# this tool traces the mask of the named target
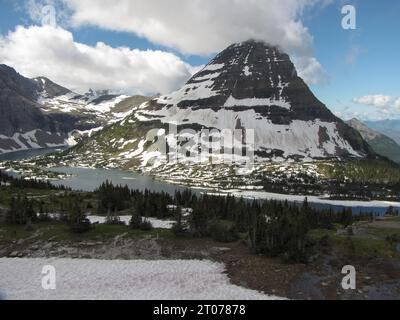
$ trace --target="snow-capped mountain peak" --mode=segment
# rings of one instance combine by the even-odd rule
[[[159,120],[164,123],[173,123],[211,128],[219,130],[240,128],[255,130],[256,155],[267,160],[294,158],[301,159],[331,158],[348,156],[355,157],[363,157],[371,152],[370,148],[363,140],[359,134],[334,115],[328,108],[317,99],[305,83],[298,75],[295,67],[288,56],[278,48],[256,41],[251,40],[232,45],[220,53],[206,66],[189,80],[181,89],[152,101],[149,108],[137,113],[137,118],[143,121]]]

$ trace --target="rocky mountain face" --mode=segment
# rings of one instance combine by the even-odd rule
[[[38,96],[36,83],[19,75],[15,70],[4,65],[0,65],[0,134],[8,135],[12,135],[19,130],[28,131],[39,126],[44,124],[46,121],[44,117],[41,113],[36,102]]]
[[[47,78],[43,77],[38,77],[33,79],[37,86],[37,91],[41,96],[45,96],[49,98],[53,98],[71,93],[72,93],[70,90],[63,87],[53,82]]]
[[[357,130],[368,143],[376,153],[381,155],[397,163],[400,163],[400,145],[396,143],[396,141],[381,133],[370,128],[362,122],[357,119],[353,119],[347,122],[347,124]]]
[[[34,148],[42,148],[74,144],[83,136],[87,136],[111,123],[119,120],[126,116],[126,112],[130,107],[129,102],[117,112],[112,112],[114,107],[129,97],[121,95],[111,95],[107,92],[96,92],[92,91],[84,95],[80,95],[51,81],[43,76],[33,79],[25,78],[12,68],[5,65],[0,65],[0,153],[4,153]]]
[[[277,160],[286,159],[323,159],[339,157],[364,157],[374,153],[358,132],[333,115],[331,111],[315,97],[303,80],[298,76],[295,67],[287,54],[281,52],[278,48],[269,46],[261,42],[249,41],[230,46],[219,54],[202,70],[191,78],[184,87],[173,93],[151,101],[144,110],[137,113],[141,122],[158,120],[164,123],[175,122],[179,125],[210,128],[219,130],[241,128],[255,130],[255,152],[259,159]]]
[[[295,68],[288,55],[278,49],[257,41],[246,41],[229,47],[216,56],[209,64],[196,74],[180,90],[144,103],[122,121],[107,128],[74,148],[66,159],[98,166],[132,168],[168,176],[178,171],[183,175],[197,174],[203,176],[215,174],[215,167],[209,168],[210,161],[214,166],[225,159],[224,151],[215,153],[207,157],[197,157],[204,149],[201,128],[220,132],[227,130],[240,130],[245,133],[238,139],[234,138],[230,146],[231,150],[237,147],[241,148],[247,132],[251,130],[254,134],[254,142],[252,146],[257,163],[269,163],[298,160],[359,159],[377,156],[357,131],[332,114],[327,107],[316,98],[302,79],[298,76]],[[176,171],[170,161],[171,156],[178,148],[183,148],[189,156],[185,159],[179,159],[179,164],[187,160],[191,165],[185,174],[183,167]],[[156,147],[154,141],[165,141],[167,146],[166,151]],[[171,124],[177,125],[177,134],[168,131]],[[228,169],[220,175],[230,174]],[[86,156],[93,153],[94,157]]]

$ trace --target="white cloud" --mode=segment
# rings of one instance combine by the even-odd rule
[[[376,108],[380,112],[392,116],[400,116],[400,97],[396,97],[387,95],[378,94],[376,95],[369,95],[353,99],[353,103],[354,102],[358,104],[372,107]]]
[[[385,107],[389,105],[393,100],[393,97],[385,95],[369,95],[353,99],[355,103],[361,104],[369,106],[380,107]]]
[[[138,0],[133,1],[129,0],[64,0],[70,7],[73,13],[72,18],[72,24],[76,26],[93,25],[106,29],[130,32],[150,40],[155,43],[176,49],[183,53],[194,54],[209,54],[218,52],[233,43],[251,39],[261,40],[279,46],[300,62],[297,66],[300,75],[310,84],[318,83],[326,78],[322,66],[313,56],[313,38],[300,19],[305,9],[318,4],[322,6],[332,2],[328,0],[214,0],[210,1],[198,0],[183,1],[179,0],[158,1]]]
[[[98,43],[93,47],[74,41],[72,33],[63,29],[50,26],[32,26],[27,28],[19,26],[15,31],[0,39],[0,62],[11,66],[24,75],[30,77],[45,76],[62,85],[81,92],[85,91],[89,88],[98,89],[109,89],[117,91],[125,91],[131,93],[167,93],[174,90],[183,84],[191,75],[196,70],[173,54],[165,52],[148,50],[144,51],[125,48],[113,48],[103,43]]]
[[[397,109],[398,107],[400,111],[400,98],[399,98],[394,102],[394,105]]]
[[[328,82],[329,78],[319,61],[313,57],[305,57],[301,58],[294,58],[293,60],[295,65],[298,70],[299,76],[303,78],[309,85],[314,85],[323,84]]]

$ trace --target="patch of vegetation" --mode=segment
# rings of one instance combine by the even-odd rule
[[[320,246],[329,248],[330,253],[334,249],[346,257],[353,260],[362,259],[372,259],[377,258],[392,257],[396,254],[394,246],[384,239],[378,239],[365,236],[360,236],[338,235],[335,230],[318,229],[316,230],[311,230],[308,235],[312,241]]]
[[[210,234],[213,240],[224,243],[234,242],[240,239],[240,236],[236,227],[232,222],[228,221],[217,221],[210,225]]]
[[[358,183],[366,185],[371,183],[384,184],[391,184],[400,186],[400,166],[392,162],[383,160],[355,160],[351,161],[336,161],[331,164],[326,164],[322,163],[318,165],[320,171],[326,179],[330,179],[337,180],[341,182]]]

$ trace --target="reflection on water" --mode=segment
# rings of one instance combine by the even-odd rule
[[[64,173],[73,175],[73,177],[64,180],[51,182],[56,185],[63,185],[71,188],[75,190],[89,191],[93,191],[101,185],[106,180],[110,181],[115,185],[126,185],[130,188],[136,190],[143,190],[147,189],[156,192],[165,192],[173,195],[178,190],[182,191],[188,188],[173,185],[158,181],[149,176],[141,175],[137,173],[124,171],[113,169],[114,170],[96,169],[85,168],[65,167],[51,168],[51,171]],[[200,193],[201,189],[192,188],[196,193]]]

